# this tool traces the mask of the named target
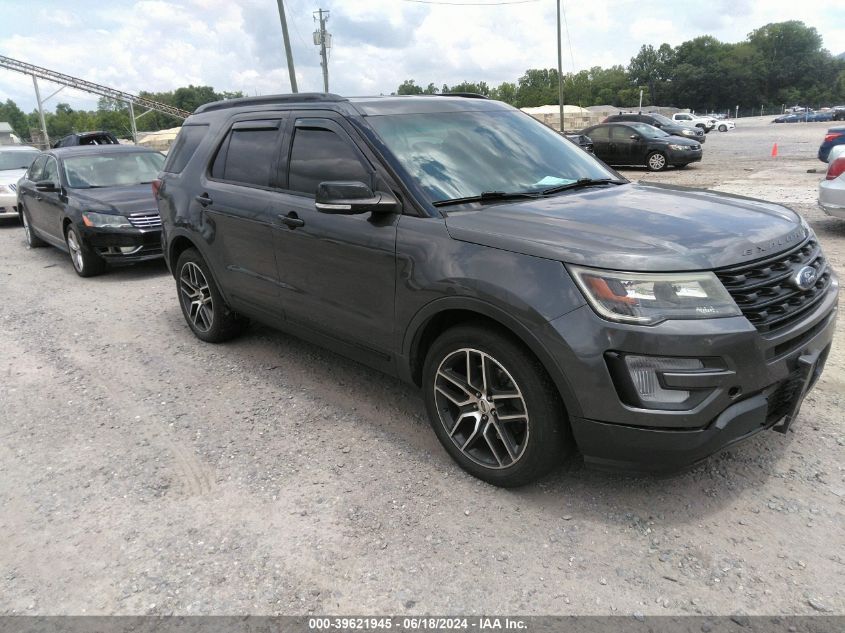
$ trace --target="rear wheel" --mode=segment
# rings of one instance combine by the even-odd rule
[[[24,208],[22,208],[20,213],[22,222],[24,227],[26,243],[28,248],[36,248],[46,246],[46,243],[35,234],[32,228],[28,211]]]
[[[177,277],[177,291],[184,318],[197,338],[207,342],[218,343],[231,339],[240,334],[247,324],[247,320],[232,310],[226,305],[205,261],[196,249],[190,248],[181,253],[176,265]]]
[[[489,326],[467,324],[448,330],[436,340],[428,352],[423,371],[424,398],[430,422],[439,440],[453,458],[467,472],[491,484],[504,487],[513,487],[530,483],[564,462],[572,445],[565,413],[556,389],[541,365],[523,346]]]
[[[105,269],[105,262],[84,243],[75,227],[70,223],[66,230],[65,236],[71,261],[77,274],[82,277],[91,277],[102,273]]]
[[[666,169],[667,165],[667,160],[665,155],[660,152],[655,151],[648,155],[646,163],[650,171],[661,171]]]

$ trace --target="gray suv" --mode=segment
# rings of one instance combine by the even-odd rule
[[[823,367],[833,335],[839,284],[810,228],[796,213],[780,205],[707,191],[631,183],[554,131],[506,104],[481,98],[446,96],[347,98],[326,94],[299,94],[239,99],[201,106],[185,123],[154,188],[163,224],[163,247],[184,317],[198,339],[218,343],[239,334],[250,319],[277,327],[419,386],[434,430],[446,450],[468,472],[500,487],[527,484],[580,452],[587,464],[610,468],[659,470],[683,467],[764,429],[786,430]]]

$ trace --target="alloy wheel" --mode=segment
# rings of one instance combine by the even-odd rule
[[[656,153],[650,156],[648,160],[649,166],[651,168],[654,170],[660,170],[664,168],[666,164],[666,158],[662,154]]]
[[[75,231],[69,229],[66,237],[72,262],[77,271],[81,273],[84,268],[84,260],[81,246],[76,235]]]
[[[447,355],[438,367],[434,383],[434,396],[440,421],[454,444],[467,458],[486,468],[501,469],[513,466],[524,454],[529,439],[529,416],[524,397],[516,381],[501,363],[487,353],[474,349],[462,348]]]
[[[184,264],[180,273],[180,295],[185,311],[194,327],[201,332],[207,332],[211,329],[214,317],[212,297],[208,282],[201,268],[196,263],[188,261]]]

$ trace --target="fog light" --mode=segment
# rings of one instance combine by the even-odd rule
[[[644,404],[654,403],[671,404],[681,404],[690,398],[690,392],[686,390],[666,389],[660,385],[657,374],[659,372],[685,371],[701,369],[705,366],[699,359],[639,356],[625,355],[625,361],[634,386],[640,398]]]

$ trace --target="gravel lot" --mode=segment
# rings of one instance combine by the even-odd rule
[[[662,478],[602,474],[577,466],[515,492],[493,488],[462,473],[435,441],[416,390],[310,345],[258,326],[230,345],[214,346],[196,341],[184,323],[164,263],[117,270],[87,281],[76,277],[66,256],[52,248],[28,251],[17,223],[0,225],[0,508],[0,614],[304,614],[441,613],[598,614],[845,614],[845,443],[843,322],[825,373],[788,435],[764,433],[683,474]],[[845,272],[845,222],[826,217],[814,206],[822,165],[814,155],[827,124],[770,125],[742,120],[735,132],[708,134],[703,163],[657,175],[641,170],[624,171],[631,178],[714,188],[789,204],[809,220],[837,270]],[[779,158],[769,157],[773,142],[778,142]]]

